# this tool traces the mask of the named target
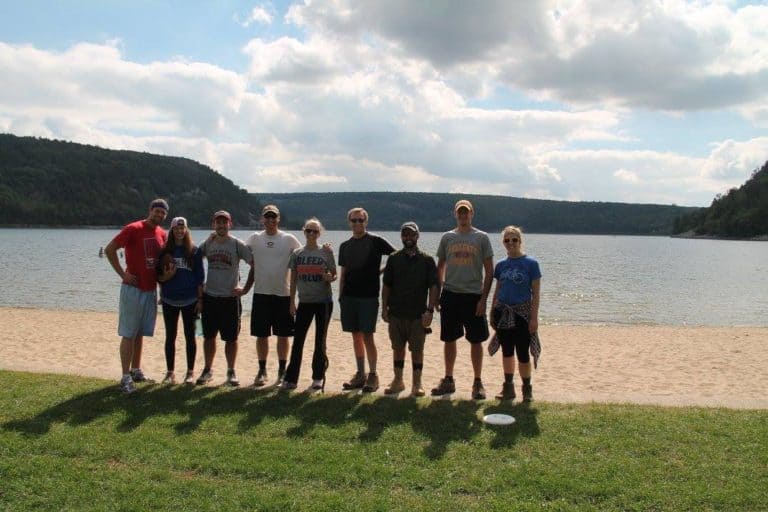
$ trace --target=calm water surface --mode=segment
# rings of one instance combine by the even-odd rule
[[[541,321],[545,323],[576,324],[612,323],[625,324],[701,325],[717,326],[738,325],[768,326],[768,243],[706,240],[691,240],[656,237],[547,235],[525,235],[526,252],[539,260],[542,271]],[[116,311],[120,281],[105,258],[98,258],[98,251],[116,234],[115,230],[0,229],[0,277],[2,284],[0,306],[13,306],[79,310]],[[422,233],[420,243],[423,250],[435,254],[440,233]],[[331,242],[335,249],[350,236],[348,232],[331,231],[323,234],[323,240]],[[491,235],[496,261],[505,254],[498,234]],[[396,247],[400,247],[399,232],[378,232]],[[244,240],[251,231],[234,231],[234,235]],[[199,241],[208,234],[203,231],[195,231],[192,236]],[[246,278],[247,268],[243,264],[240,275]],[[249,296],[243,305],[246,311],[250,309]],[[303,243],[303,233],[292,232]]]

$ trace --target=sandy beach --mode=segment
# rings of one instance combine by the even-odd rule
[[[606,326],[544,325],[539,329],[544,352],[533,377],[535,400],[573,403],[598,402],[765,409],[768,405],[768,327],[691,327],[610,325]],[[116,313],[63,311],[17,308],[0,308],[0,322],[3,326],[3,340],[0,350],[0,369],[72,374],[118,380],[120,373]],[[350,336],[342,331],[339,321],[332,321],[327,344],[330,363],[325,393],[341,392],[341,385],[355,370]],[[160,380],[165,373],[163,321],[159,316],[155,336],[145,340],[143,367],[147,375]],[[428,338],[425,353],[424,386],[428,392],[443,375],[442,343],[437,329]],[[243,327],[236,370],[244,386],[250,384],[257,370],[255,339],[247,334],[247,316]],[[457,391],[453,398],[468,398],[472,380],[469,345],[460,339],[455,375]],[[379,354],[380,394],[392,376],[391,350],[384,323],[379,323],[376,337]],[[490,401],[500,388],[502,377],[500,352],[493,357],[485,356],[483,378]],[[299,391],[306,389],[310,384],[313,326],[305,348]],[[214,384],[222,383],[225,375],[224,353],[220,347],[214,366]],[[183,340],[177,339],[176,376],[182,376],[186,366]],[[268,364],[271,378],[276,375],[277,357],[272,345]],[[202,339],[198,338],[197,375],[202,367]],[[406,384],[410,390],[410,363],[406,361]]]

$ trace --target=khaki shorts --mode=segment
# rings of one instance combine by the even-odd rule
[[[426,335],[425,329],[422,324],[421,319],[409,319],[390,316],[388,326],[389,335],[393,349],[402,349],[407,345],[411,352],[423,352]]]

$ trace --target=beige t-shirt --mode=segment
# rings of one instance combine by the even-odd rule
[[[275,235],[269,235],[264,231],[253,233],[245,242],[253,254],[254,262],[254,282],[253,289],[255,294],[289,296],[289,284],[288,263],[292,252],[300,247],[299,241],[291,234],[279,230]]]

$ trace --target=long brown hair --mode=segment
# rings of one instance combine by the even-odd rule
[[[194,262],[193,257],[196,248],[192,241],[190,230],[189,231],[188,226],[185,230],[185,234],[182,243],[183,248],[184,246],[185,260],[189,269],[192,270]],[[165,245],[160,253],[159,260],[161,262],[163,257],[166,253],[172,256],[177,246],[177,243],[174,235],[171,229]]]

